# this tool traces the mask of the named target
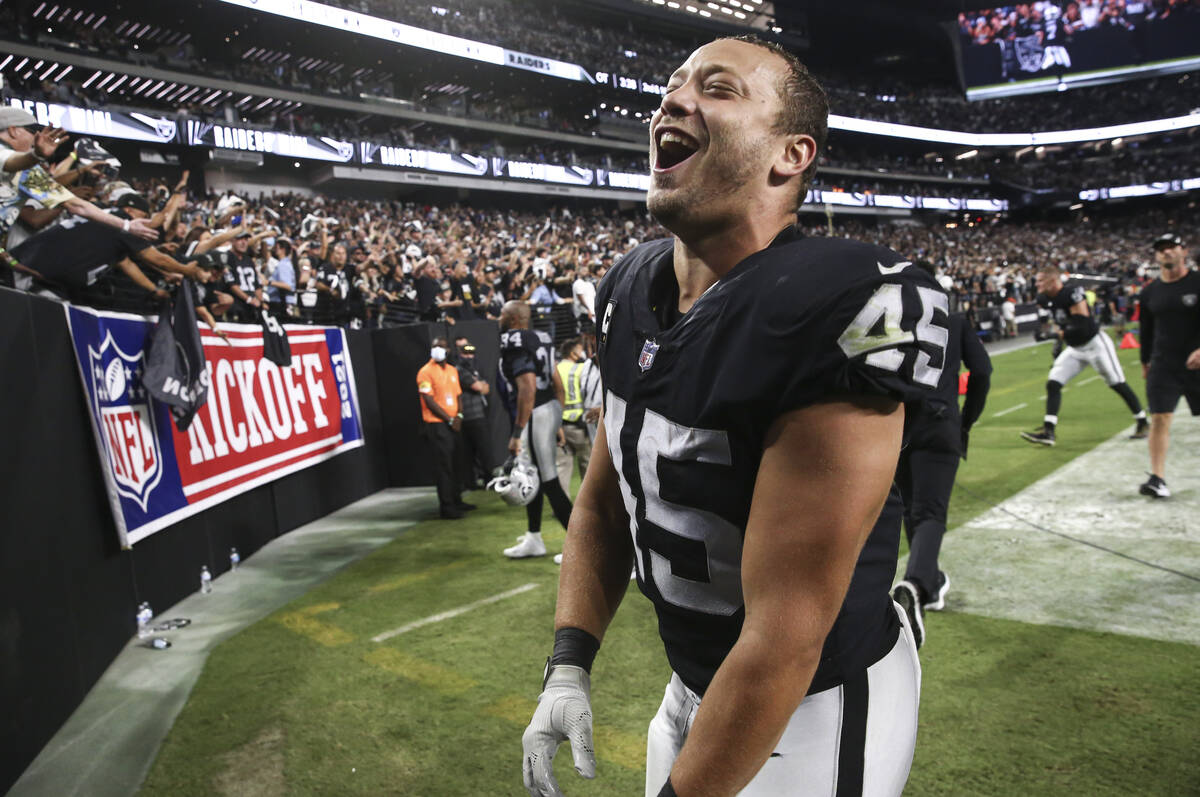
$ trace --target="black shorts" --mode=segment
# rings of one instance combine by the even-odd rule
[[[1185,398],[1193,416],[1200,415],[1200,370],[1189,370],[1185,368],[1168,366],[1158,362],[1153,362],[1150,367],[1146,384],[1149,411],[1153,414],[1174,412],[1181,396]]]

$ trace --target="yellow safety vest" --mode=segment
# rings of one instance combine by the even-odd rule
[[[575,363],[569,360],[565,360],[556,364],[560,377],[564,385],[566,401],[562,415],[563,422],[574,423],[581,422],[584,414],[583,399],[583,379],[586,363]]]

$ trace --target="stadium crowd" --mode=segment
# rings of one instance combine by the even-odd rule
[[[428,74],[422,69],[386,71],[368,43],[361,52],[300,52],[249,28],[223,48],[206,48],[204,57],[197,55],[196,38],[189,35],[174,43],[155,46],[118,33],[122,22],[116,15],[94,29],[66,19],[49,33],[7,6],[0,6],[0,37],[110,57],[118,60],[346,99],[378,97],[405,101],[417,109],[579,133],[591,133],[601,119],[623,119],[609,109],[594,108],[590,114],[578,113],[578,103],[499,86],[464,75]],[[958,87],[947,81],[901,72],[892,75],[866,74],[814,63],[811,68],[827,89],[832,113],[881,121],[975,132],[1021,132],[1097,126],[1185,115],[1200,107],[1200,83],[1190,73],[1060,92],[967,102]],[[588,37],[580,37],[578,22],[569,20],[552,4],[534,27],[506,0],[466,0],[444,7],[398,0],[345,5],[414,25],[583,64],[590,70],[625,73],[662,85],[696,43],[637,32],[629,21],[606,27],[590,24]],[[651,111],[656,97],[611,89],[597,97],[619,97],[629,115]],[[100,88],[77,93],[73,98],[99,104],[122,97]],[[191,114],[214,112],[192,100]],[[52,92],[71,92],[69,87],[51,86]],[[1182,10],[1194,12],[1195,1]]]
[[[162,181],[121,181],[105,167],[104,152],[77,148],[53,170],[80,160],[71,192],[107,204],[124,217],[135,209],[161,232],[154,247],[176,263],[170,270],[134,251],[143,277],[102,257],[76,256],[73,274],[40,275],[48,267],[57,268],[62,249],[35,243],[61,223],[61,214],[39,209],[35,199],[26,200],[7,243],[21,265],[40,276],[3,270],[6,278],[32,290],[49,291],[78,302],[116,309],[149,312],[184,271],[201,279],[200,303],[214,319],[246,320],[262,305],[287,322],[375,326],[425,321],[496,318],[505,299],[526,299],[538,310],[538,323],[560,341],[576,335],[579,316],[592,317],[595,309],[576,305],[578,281],[595,282],[613,262],[639,243],[666,234],[643,210],[619,212],[611,205],[560,207],[544,211],[342,198],[284,192],[255,198],[216,194],[190,195],[185,177],[173,186]],[[1150,262],[1146,242],[1166,228],[1183,230],[1195,204],[1177,203],[1164,211],[1147,211],[1061,223],[1005,221],[996,217],[959,222],[867,222],[802,215],[799,222],[808,234],[843,236],[881,243],[907,257],[927,259],[939,267],[942,282],[960,307],[985,307],[1009,298],[1032,300],[1035,270],[1049,264],[1124,286],[1140,283]]]

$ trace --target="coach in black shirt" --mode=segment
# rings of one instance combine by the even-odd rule
[[[1160,277],[1143,288],[1140,298],[1141,358],[1151,416],[1149,439],[1151,476],[1138,490],[1144,495],[1159,498],[1171,496],[1165,481],[1165,463],[1173,414],[1181,396],[1186,399],[1193,415],[1200,415],[1200,275],[1189,267],[1187,250],[1178,234],[1164,234],[1153,242],[1155,259],[1160,268]]]

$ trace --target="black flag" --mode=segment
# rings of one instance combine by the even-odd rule
[[[197,324],[192,282],[185,279],[173,298],[163,303],[146,358],[147,365],[143,375],[143,387],[156,399],[169,405],[178,430],[186,431],[196,411],[206,402],[209,383],[209,376]]]
[[[263,357],[282,368],[291,367],[292,357],[290,347],[286,332],[281,324],[265,309],[260,309],[259,313],[263,339]]]

